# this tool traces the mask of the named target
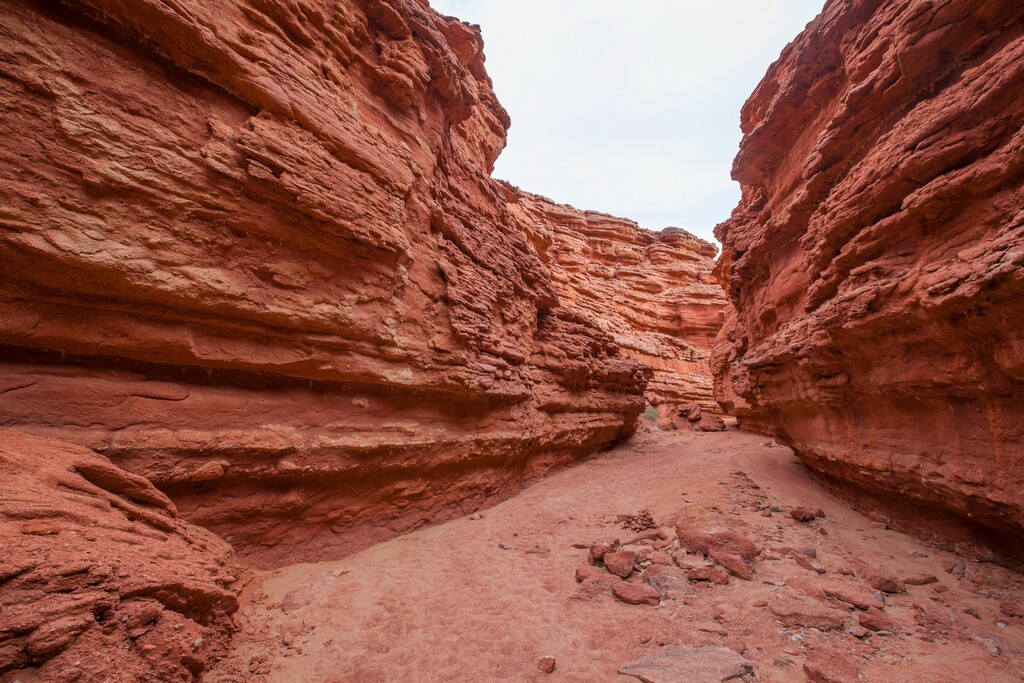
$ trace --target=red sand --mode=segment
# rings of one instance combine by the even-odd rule
[[[789,450],[732,428],[725,433],[651,432],[592,460],[539,481],[519,495],[484,512],[399,537],[337,562],[297,565],[255,575],[242,596],[241,627],[230,655],[206,677],[206,681],[359,681],[636,681],[616,672],[621,665],[648,654],[679,647],[721,645],[744,653],[754,665],[758,681],[806,681],[805,660],[825,657],[859,669],[863,681],[1024,681],[1024,624],[1000,611],[1001,601],[1020,604],[1024,596],[1022,577],[992,565],[961,562],[952,575],[943,568],[959,558],[872,522],[813,484]],[[632,537],[614,518],[648,508],[661,529],[671,530],[673,522],[718,524],[744,534],[761,548],[752,582],[733,578],[726,586],[694,583],[656,607],[619,603],[605,586],[582,590],[573,577],[589,553],[584,545],[607,536]],[[770,609],[796,604],[798,621],[813,619],[800,611],[846,615],[845,629],[866,613],[822,596],[822,586],[870,596],[875,590],[843,569],[866,577],[865,567],[902,577],[933,573],[939,584],[906,586],[907,593],[886,596],[885,615],[899,623],[899,633],[859,639],[846,632],[782,626]],[[784,511],[762,516],[767,506],[822,508],[825,518],[801,524]],[[780,550],[787,546],[814,548],[817,557],[803,567]],[[545,654],[556,657],[556,672],[545,675],[536,664]],[[814,680],[844,681],[840,674],[818,674]]]

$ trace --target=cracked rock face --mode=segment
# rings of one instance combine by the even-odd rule
[[[511,188],[509,207],[516,223],[528,234],[551,271],[555,288],[562,302],[587,313],[601,329],[611,335],[624,354],[654,368],[645,396],[651,405],[696,403],[717,411],[709,363],[711,348],[724,319],[726,302],[723,290],[712,273],[717,247],[682,230],[670,227],[658,233],[645,230],[631,221],[591,211],[582,211]]]
[[[742,110],[744,139],[732,173],[743,185],[742,203],[716,231],[724,246],[718,272],[734,308],[712,354],[718,400],[746,426],[778,435],[827,482],[873,505],[888,507],[919,529],[988,540],[995,549],[1013,550],[1024,532],[1024,308],[1024,186],[1024,5],[1010,0],[900,1],[834,0],[784,52]]]
[[[526,230],[515,192],[488,177],[510,123],[485,74],[479,31],[413,0],[159,2],[152,0],[91,0],[60,4],[12,0],[0,12],[0,89],[6,108],[0,120],[0,198],[0,425],[87,446],[158,485],[187,517],[227,538],[244,560],[261,566],[338,557],[425,523],[441,521],[510,495],[526,480],[607,446],[632,433],[652,369],[621,351],[629,335],[604,325],[558,286],[535,222]],[[677,235],[674,259],[707,289],[708,246]],[[715,313],[704,311],[689,323],[668,322],[668,339],[681,330],[706,343]],[[653,236],[635,234],[655,251]]]
[[[0,429],[0,649],[0,674],[11,673],[9,680],[56,681],[190,681],[196,679],[224,649],[234,629],[232,616],[239,607],[234,586],[238,572],[230,547],[213,534],[180,520],[172,503],[147,480],[116,467],[108,459],[81,447]]]

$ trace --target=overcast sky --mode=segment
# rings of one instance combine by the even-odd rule
[[[782,50],[822,8],[824,0],[568,0],[429,0],[439,12],[482,26],[487,67],[499,98],[513,119],[508,144],[497,163],[494,175],[559,202],[628,217],[653,230],[676,225],[712,241],[713,226],[726,218],[739,199],[739,189],[728,174],[740,140],[739,113],[742,105]]]

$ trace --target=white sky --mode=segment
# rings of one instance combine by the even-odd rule
[[[482,26],[487,67],[499,99],[513,118],[508,145],[497,162],[494,175],[559,202],[630,218],[653,230],[677,225],[711,241],[714,224],[726,219],[739,199],[739,186],[730,179],[730,167],[740,139],[739,114],[742,105],[782,50],[822,8],[823,0],[513,0],[429,0],[435,10]]]

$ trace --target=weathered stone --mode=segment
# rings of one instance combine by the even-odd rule
[[[827,584],[822,587],[825,594],[835,599],[852,605],[861,610],[867,610],[873,607],[878,608],[884,607],[884,602],[880,600],[872,593],[861,588],[835,583],[837,584]]]
[[[696,422],[700,420],[702,415],[702,411],[700,405],[693,403],[688,403],[677,408],[677,414],[691,422]]]
[[[698,528],[681,522],[676,527],[677,538],[682,548],[690,552],[708,554],[713,550],[736,555],[746,560],[751,560],[761,552],[754,543],[740,534],[730,529],[714,528]]]
[[[665,597],[675,597],[680,596],[688,592],[689,584],[686,571],[676,567],[655,564],[645,570],[642,575],[642,580],[649,584]]]
[[[801,567],[810,571],[812,571],[818,574],[825,574],[826,570],[825,568],[810,558],[802,554],[798,553],[792,556],[795,562]]]
[[[621,666],[618,671],[621,674],[634,677],[646,683],[725,683],[729,681],[736,681],[755,672],[752,664],[741,655],[731,650],[724,648],[704,647],[706,648],[683,648],[657,653]]]
[[[905,587],[902,580],[878,567],[874,567],[862,566],[857,569],[857,576],[861,578],[874,588],[885,593],[900,593],[905,591]]]
[[[696,424],[696,427],[699,431],[710,432],[726,431],[726,422],[719,416],[704,413]]]
[[[803,669],[809,680],[813,683],[859,683],[859,672],[856,663],[844,654],[833,650],[827,651],[818,651],[810,653],[804,662]]]
[[[641,604],[652,605],[659,605],[661,596],[658,590],[648,584],[634,581],[621,581],[616,583],[612,587],[612,592],[615,597],[624,603],[637,605]]]
[[[623,355],[653,366],[653,373],[645,394],[648,402],[667,413],[671,405],[687,402],[717,413],[721,410],[714,400],[709,361],[710,351],[723,319],[726,303],[723,290],[711,273],[717,247],[675,227],[653,232],[639,228],[634,222],[591,211],[581,211],[505,185],[511,221],[531,238],[531,242],[547,244],[543,257],[550,270],[553,285],[560,299],[569,303],[613,335]],[[708,413],[708,426],[722,419]]]
[[[749,565],[739,555],[714,549],[709,552],[709,557],[726,569],[733,575],[743,580],[750,581],[753,579],[753,574]]]
[[[785,626],[793,628],[800,627],[811,627],[823,630],[834,630],[841,629],[847,617],[847,612],[834,609],[818,603],[780,595],[773,597],[769,604],[769,608],[772,614]]]
[[[1018,1],[912,0],[898,3],[832,2],[782,53],[742,110],[743,140],[732,171],[742,188],[741,203],[715,231],[723,246],[717,269],[733,307],[711,357],[718,400],[745,428],[764,431],[790,447],[829,485],[843,487],[867,508],[884,508],[907,525],[971,542],[986,536],[997,551],[1024,557],[1024,374],[1024,226],[1018,211],[1023,204],[1024,46],[1020,39],[1024,5]]]
[[[1000,602],[1000,612],[1004,615],[1010,617],[1024,617],[1024,605],[1008,600],[1004,600]]]
[[[909,585],[926,585],[935,583],[939,580],[935,575],[924,573],[905,575],[902,579],[903,583]]]
[[[29,666],[49,680],[52,672],[78,670],[77,677],[119,683],[134,681],[186,681],[206,669],[225,648],[234,629],[231,617],[238,607],[234,583],[238,572],[229,547],[213,534],[179,520],[174,505],[145,479],[120,469],[105,458],[82,447],[0,429],[0,538],[4,539],[0,570],[0,635],[4,641],[0,667],[6,681],[19,679],[18,671]],[[61,533],[24,533],[25,528],[38,531],[58,526]]]
[[[863,627],[873,631],[880,631],[895,632],[900,630],[899,623],[890,616],[880,610],[876,607],[871,607],[865,612],[858,614],[858,623]]]
[[[726,585],[729,583],[729,575],[723,570],[717,567],[697,567],[687,571],[687,577],[689,581],[709,581],[715,584]]]
[[[789,515],[795,520],[799,522],[809,522],[813,521],[819,517],[823,517],[824,513],[819,509],[815,509],[799,506],[791,509]]]
[[[603,560],[609,572],[622,578],[627,578],[633,571],[637,558],[637,553],[630,550],[621,550],[623,551],[605,553]]]
[[[662,551],[656,551],[651,554],[649,560],[654,565],[661,565],[674,567],[675,565],[673,558],[668,552]]]
[[[596,541],[589,546],[589,555],[590,559],[596,562],[602,561],[606,553],[616,550],[619,546],[619,539],[615,538],[609,538]]]

